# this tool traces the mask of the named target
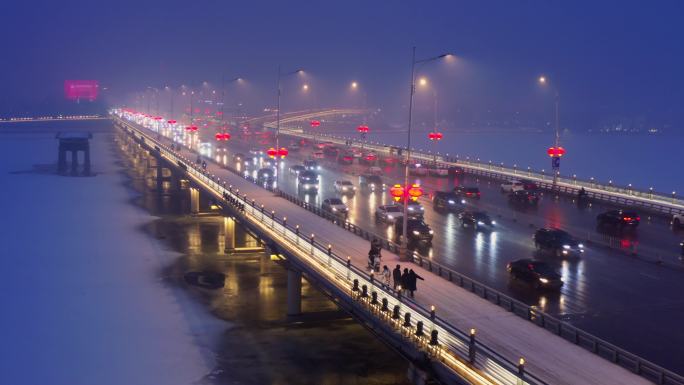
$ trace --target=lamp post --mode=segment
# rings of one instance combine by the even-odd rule
[[[559,93],[557,87],[554,87],[554,106],[555,134],[554,147],[559,150],[560,146],[560,138],[559,115],[559,102],[560,98]],[[553,188],[557,185],[560,166],[560,156],[553,156],[552,159],[553,181]],[[548,85],[548,79],[544,76],[540,76],[538,80],[541,85]]]
[[[224,126],[225,106],[225,93],[226,83],[230,83],[237,82],[241,81],[243,79],[240,77],[236,77],[226,81],[225,76],[225,74],[222,75],[221,94],[221,108],[220,112],[221,118],[220,117],[221,125]]]
[[[298,69],[292,72],[282,73],[280,64],[278,67],[277,82],[277,105],[276,136],[276,144],[275,148],[278,149],[280,148],[279,142],[280,122],[280,113],[281,90],[281,78],[287,76],[302,73],[303,71],[302,69]],[[276,172],[276,187],[278,186],[279,172],[279,161],[277,156],[275,160]]]
[[[410,92],[409,109],[408,124],[407,143],[404,172],[404,186],[409,186],[409,166],[410,160],[411,138],[412,117],[413,101],[416,88],[415,82],[416,80],[416,66],[448,57],[450,54],[446,53],[441,55],[419,60],[415,60],[416,49],[415,45],[412,49],[411,73]],[[408,216],[408,194],[403,197],[402,236],[399,254],[400,260],[404,261],[408,260],[407,252],[408,240],[407,236]]]

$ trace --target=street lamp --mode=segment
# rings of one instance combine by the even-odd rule
[[[242,77],[236,77],[229,80],[225,80],[225,75],[222,75],[221,96],[221,109],[220,113],[221,117],[220,121],[222,126],[224,125],[225,107],[225,92],[226,84],[229,83],[238,82],[242,81]]]
[[[408,124],[407,143],[404,176],[404,186],[409,186],[409,166],[410,160],[411,138],[412,117],[413,101],[416,88],[416,66],[453,56],[447,53],[441,55],[419,60],[415,59],[416,47],[414,46],[412,49],[411,75],[409,108]],[[400,259],[404,261],[408,260],[407,252],[408,242],[407,234],[408,220],[408,194],[403,199],[403,216],[402,236],[399,255]],[[427,84],[427,80],[425,78],[424,83]],[[424,78],[421,78],[421,82],[422,84]]]
[[[275,148],[280,148],[279,143],[280,121],[280,112],[281,89],[281,78],[287,76],[303,73],[303,69],[298,69],[292,72],[282,73],[280,64],[278,67],[277,82],[277,105],[276,138],[276,144]],[[278,185],[279,173],[279,162],[278,158],[275,159],[276,173],[276,189]]]
[[[559,93],[557,87],[554,87],[555,99],[555,136],[554,147],[556,153],[562,150],[562,154],[558,155],[553,155],[549,153],[552,159],[553,179],[553,187],[555,188],[557,184],[558,180],[560,165],[560,158],[566,151],[560,147],[560,138],[559,115]],[[545,86],[549,84],[547,77],[541,75],[538,79],[539,84]]]

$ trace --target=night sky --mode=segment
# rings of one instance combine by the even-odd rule
[[[242,76],[249,80],[254,110],[273,102],[277,64],[281,63],[285,69],[306,68],[318,106],[340,104],[350,80],[357,80],[368,92],[368,104],[398,111],[407,102],[411,46],[417,45],[419,58],[447,52],[455,53],[458,62],[450,67],[443,64],[425,66],[424,74],[433,80],[445,111],[465,110],[472,115],[540,114],[552,98],[544,96],[535,81],[543,73],[561,93],[565,122],[596,120],[610,116],[642,116],[680,126],[684,96],[684,26],[680,21],[684,5],[681,1],[410,1],[199,1],[115,1],[5,1],[0,12],[0,34],[2,41],[0,116],[29,115],[63,106],[62,91],[64,79],[96,79],[107,89],[108,101],[116,102],[148,86],[160,87],[186,84],[197,87],[205,80],[219,85],[222,74],[228,77]]]

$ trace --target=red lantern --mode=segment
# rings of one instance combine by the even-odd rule
[[[360,133],[365,134],[369,132],[369,127],[366,125],[360,125],[357,127],[357,131]]]
[[[321,124],[321,122],[317,120],[312,120],[310,123],[311,127],[316,128],[314,127],[319,127]]]
[[[419,197],[423,195],[423,189],[417,184],[412,184],[408,191],[409,197],[412,201],[417,201]]]
[[[172,124],[174,124],[178,122],[175,120],[168,120],[167,123]]]
[[[394,186],[390,188],[390,193],[394,200],[394,201],[399,202],[402,198],[404,195],[404,187],[399,184],[395,184]]]
[[[288,156],[289,152],[286,148],[283,147],[282,146],[278,152],[278,156],[282,157],[280,158],[282,159],[286,158]]]
[[[438,140],[436,141],[438,141],[442,139],[443,138],[443,134],[440,132],[438,132],[434,131],[436,132],[431,132],[428,134],[428,138],[432,141]]]
[[[566,152],[566,151],[563,147],[557,146],[559,147],[549,147],[547,150],[547,154],[551,157],[562,157]]]
[[[268,149],[266,153],[271,158],[275,158],[275,157],[278,153],[278,151],[274,148],[272,147]]]
[[[231,137],[229,133],[217,133],[215,136],[216,140],[221,141],[226,141],[230,139]]]

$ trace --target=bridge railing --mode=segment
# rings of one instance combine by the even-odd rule
[[[645,190],[635,188],[631,186],[618,186],[611,183],[604,184],[592,179],[584,179],[559,175],[556,186],[553,182],[553,174],[514,167],[510,167],[499,164],[489,163],[442,154],[435,154],[411,149],[411,155],[413,159],[443,167],[460,166],[470,173],[487,176],[494,179],[506,180],[527,179],[537,182],[542,188],[575,195],[581,188],[585,188],[589,197],[614,203],[620,205],[639,206],[665,214],[679,214],[684,213],[684,200],[675,193],[668,194],[651,189]],[[343,145],[349,142],[356,146],[360,146],[381,154],[388,154],[395,149],[401,148],[405,152],[406,148],[369,141],[361,141],[357,139],[321,133],[315,135],[305,132],[302,126],[294,125],[284,127],[281,123],[281,133],[311,139],[326,140]],[[290,118],[288,122],[295,122],[296,118]]]
[[[276,216],[268,209],[231,186],[194,165],[190,160],[132,126],[128,125],[130,130],[137,132],[137,137],[148,143],[163,156],[181,167],[200,184],[227,202],[238,202],[241,212],[250,223],[268,234],[282,246],[297,251],[297,256],[341,288],[349,291],[349,295],[363,298],[376,299],[381,306],[387,308],[387,322],[439,358],[443,363],[457,371],[476,369],[501,384],[543,384],[545,383],[527,370],[521,376],[517,365],[498,354],[487,346],[476,340],[472,341],[469,336],[419,304],[402,296],[377,280],[375,276],[351,264],[349,259],[340,256],[327,246],[320,243],[313,237],[301,233],[299,227]],[[417,335],[418,330],[424,331],[425,335]],[[434,330],[436,341],[431,341]],[[463,364],[471,357],[469,365]]]

